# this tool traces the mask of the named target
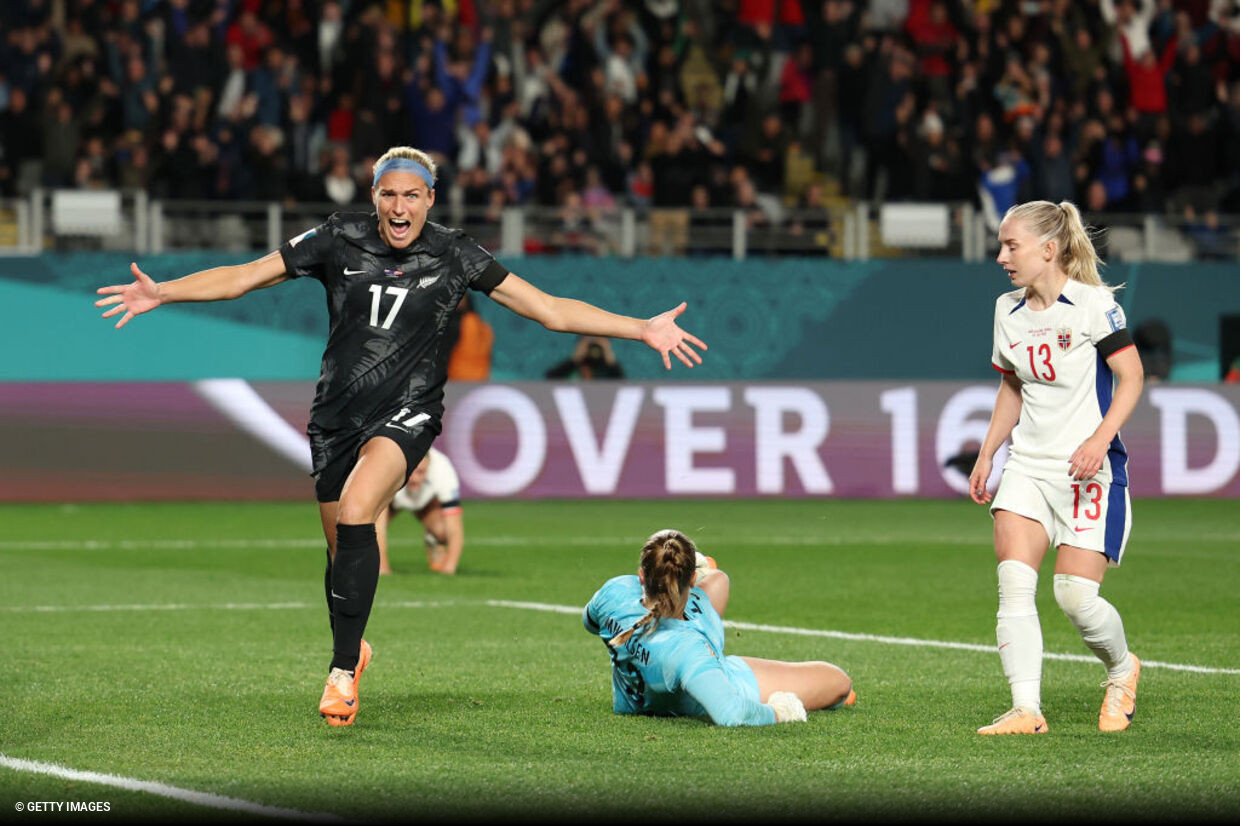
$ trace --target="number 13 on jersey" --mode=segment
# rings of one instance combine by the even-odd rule
[[[1048,382],[1054,381],[1056,377],[1055,371],[1051,361],[1052,350],[1049,344],[1043,343],[1036,348],[1032,346],[1027,346],[1030,368],[1035,377]]]

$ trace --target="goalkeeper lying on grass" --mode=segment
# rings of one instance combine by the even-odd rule
[[[638,575],[622,575],[609,580],[595,594],[582,613],[585,629],[600,636],[608,645],[613,666],[613,709],[616,713],[661,716],[707,716],[719,726],[760,725],[806,720],[806,711],[854,704],[850,677],[834,664],[818,661],[797,663],[738,656],[725,656],[722,617],[728,598],[730,579],[695,548],[693,541],[679,531],[668,529],[650,536],[642,549]]]

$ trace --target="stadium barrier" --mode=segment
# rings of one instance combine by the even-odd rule
[[[504,256],[576,252],[624,257],[713,255],[735,258],[800,255],[862,261],[873,258],[942,256],[965,261],[984,261],[996,252],[999,215],[989,198],[978,209],[972,202],[882,203],[828,195],[815,207],[794,206],[776,195],[760,194],[749,210],[730,207],[656,209],[618,204],[602,206],[509,206],[502,209],[465,205],[463,190],[453,186],[437,205],[433,220],[466,229],[482,245]],[[206,248],[265,253],[338,210],[372,210],[367,200],[352,204],[151,198],[141,190],[98,191],[36,188],[23,198],[0,198],[0,256],[72,249],[127,250],[142,256]],[[1109,212],[1084,216],[1111,259],[1126,262],[1188,262],[1196,260],[1240,261],[1240,217],[1224,213],[1200,218],[1170,213]],[[84,203],[86,209],[57,210],[67,198]]]

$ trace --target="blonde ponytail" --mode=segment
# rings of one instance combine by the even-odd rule
[[[1046,201],[1033,201],[1011,207],[1005,214],[1004,219],[1013,218],[1022,222],[1034,236],[1038,237],[1040,243],[1054,241],[1056,245],[1057,266],[1073,280],[1092,286],[1101,286],[1112,291],[1120,287],[1107,285],[1101,278],[1100,269],[1103,263],[1094,245],[1090,230],[1086,226],[1076,205],[1068,200],[1056,204]]]
[[[1065,225],[1063,234],[1065,241],[1060,247],[1059,263],[1062,269],[1074,280],[1093,286],[1105,286],[1099,272],[1102,262],[1098,255],[1089,232],[1085,225],[1077,207],[1069,201],[1062,201],[1058,206],[1065,216]]]

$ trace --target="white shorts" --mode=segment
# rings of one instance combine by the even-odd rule
[[[458,475],[453,465],[447,456],[432,446],[427,452],[430,458],[425,480],[419,488],[406,486],[397,491],[391,504],[394,508],[418,513],[436,499],[447,512],[460,508],[460,484]]]
[[[1010,466],[1004,469],[998,489],[990,507],[992,515],[998,510],[1006,510],[1039,522],[1046,531],[1051,546],[1069,545],[1102,553],[1108,558],[1108,567],[1116,567],[1120,564],[1131,528],[1131,507],[1128,487],[1092,479],[1077,481],[1066,475],[1061,483],[1029,476]]]

